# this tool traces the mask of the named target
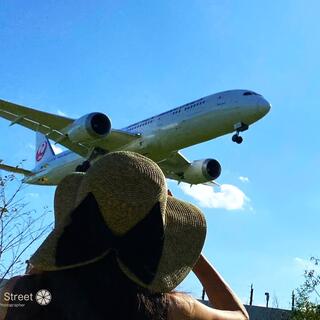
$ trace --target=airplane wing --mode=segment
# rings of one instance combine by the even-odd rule
[[[43,133],[50,139],[64,146],[74,152],[84,157],[88,156],[89,151],[94,147],[99,147],[108,150],[114,150],[133,141],[139,137],[139,135],[113,129],[109,135],[105,138],[96,140],[89,143],[77,143],[70,140],[62,130],[76,120],[74,119],[48,113],[12,103],[0,99],[0,117],[4,118],[12,122],[10,125],[18,124],[28,128],[34,131]]]
[[[191,163],[179,152],[172,152],[172,153],[168,155],[168,157],[158,162],[159,167],[160,166],[167,178],[172,179],[179,181],[182,180],[184,172],[188,167]]]
[[[167,178],[171,179],[176,180],[179,182],[185,182],[193,184],[184,178],[184,173],[188,168],[191,164],[180,152],[175,151],[168,155],[168,157],[156,163],[160,166],[164,173]],[[214,187],[215,186],[219,186],[221,185],[212,180],[204,183],[200,183],[203,185]]]

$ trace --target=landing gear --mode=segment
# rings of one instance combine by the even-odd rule
[[[238,143],[236,144],[241,144],[243,142],[243,138],[239,135],[239,133],[235,134],[232,136],[232,141]]]
[[[236,132],[232,137],[232,141],[238,143],[236,144],[241,144],[243,142],[243,138],[240,136],[240,132],[242,132],[248,130],[249,126],[241,122],[238,123],[234,125],[234,130],[235,128]]]
[[[98,158],[98,157],[102,156],[107,153],[108,153],[108,151],[100,148],[99,147],[95,147],[91,152],[87,160],[85,160],[82,164],[77,166],[75,170],[77,172],[85,172],[90,168],[91,164],[91,162]]]
[[[77,172],[86,172],[90,167],[91,166],[90,161],[87,160],[85,161],[80,165],[77,166],[75,170]]]

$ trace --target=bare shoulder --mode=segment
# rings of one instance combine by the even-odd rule
[[[195,299],[194,299],[190,296],[186,294],[180,293],[170,293],[168,296],[169,307],[168,310],[168,320],[177,320],[192,319],[193,307]]]
[[[248,320],[248,317],[242,313],[238,311],[219,310],[207,306],[186,294],[178,293],[173,293],[168,296],[169,305],[168,312],[168,320]]]

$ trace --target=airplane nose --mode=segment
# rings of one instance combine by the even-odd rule
[[[270,110],[271,108],[271,104],[265,99],[264,98],[260,98],[258,101],[257,106],[258,104],[258,113],[263,116],[267,114]]]

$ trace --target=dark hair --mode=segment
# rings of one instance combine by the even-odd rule
[[[167,319],[167,315],[168,303],[166,294],[157,293],[153,293],[148,290],[137,285],[126,277],[121,271],[113,254],[110,254],[102,259],[94,263],[79,267],[65,270],[30,275],[22,277],[17,283],[14,288],[13,293],[35,293],[41,289],[45,289],[49,290],[52,296],[51,302],[45,306],[41,306],[34,301],[26,303],[25,307],[17,308],[8,308],[7,319],[21,320],[34,319],[60,319],[67,320],[88,319],[96,320],[100,319],[121,320],[163,320]]]

